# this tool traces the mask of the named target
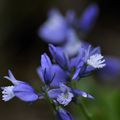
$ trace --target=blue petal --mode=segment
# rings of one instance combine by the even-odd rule
[[[80,96],[82,96],[86,98],[94,99],[94,97],[87,93],[83,91],[78,89],[74,89],[73,91],[75,95]]]
[[[67,79],[67,75],[66,75],[65,71],[62,70],[61,67],[60,67],[57,65],[53,65],[51,71],[52,69],[52,71],[55,75],[53,80],[51,84],[49,85],[54,86],[60,86],[61,83],[64,83],[65,84]]]
[[[44,72],[42,68],[40,67],[38,67],[37,70],[37,72],[39,76],[43,83],[45,83],[44,76]]]
[[[66,91],[70,91],[71,89],[71,88],[62,83],[60,85],[60,89],[64,94]]]
[[[48,94],[50,98],[55,99],[59,96],[58,95],[62,93],[63,92],[59,89],[52,89],[48,91]]]
[[[93,26],[97,18],[99,13],[99,9],[97,5],[96,4],[92,4],[88,6],[86,10],[85,10],[81,16],[80,20],[80,24],[79,22],[81,30],[86,31],[84,32],[88,32]]]
[[[52,65],[51,61],[47,54],[45,52],[42,56],[41,54],[41,65],[43,69],[49,67],[53,66]]]
[[[67,31],[67,26],[65,18],[58,12],[60,11],[58,11],[54,9],[55,10],[53,10],[50,12],[48,17],[49,17],[47,21],[42,25],[38,31],[38,35],[43,38],[46,42],[54,44],[58,44],[64,42],[65,40],[66,35]]]
[[[89,59],[89,57],[95,54],[101,54],[101,50],[100,47],[93,48],[89,43],[84,42],[82,45],[83,48],[82,53],[84,57],[85,55],[85,60],[84,58],[85,61]]]
[[[47,84],[45,85],[50,85],[50,84],[53,80],[55,76],[55,72],[51,69],[53,69],[53,66],[49,67],[45,69],[41,68],[43,67],[38,67],[37,72],[43,83]]]
[[[50,60],[48,56],[45,54],[43,56],[42,54],[41,61],[41,68],[40,66],[37,70],[38,74],[42,81],[43,82],[48,85],[48,84],[52,86],[59,86],[60,83],[63,82],[61,83],[66,83],[66,80],[67,76],[63,70],[59,66],[55,64],[53,65]]]
[[[76,80],[77,79],[79,74],[82,72],[83,72],[84,64],[85,64],[84,57],[82,55],[82,53],[76,57],[72,59],[71,60],[71,68],[75,68],[75,70],[74,74],[72,78],[72,80]]]
[[[101,54],[101,50],[100,47],[95,47],[97,48],[94,48],[90,51],[90,55],[99,54]]]
[[[26,84],[22,84],[15,86],[13,90],[13,91],[15,95],[15,96],[22,100],[26,102],[30,102],[35,101],[38,99],[38,95],[36,94],[34,90],[30,85]]]
[[[73,29],[69,29],[67,35],[67,41],[65,45],[64,43],[63,50],[69,57],[73,57],[77,55],[81,46],[81,42],[78,37],[76,33]]]
[[[78,68],[82,65],[79,65],[83,63],[83,56],[80,54],[82,53],[79,54],[75,57],[71,59],[70,63],[71,69],[74,67]]]
[[[87,76],[89,74],[93,71],[95,70],[95,68],[91,66],[87,66],[87,67],[84,72],[83,75],[83,76]]]
[[[25,83],[24,82],[17,80],[16,79],[12,73],[11,70],[8,70],[8,76],[5,76],[3,77],[9,80],[15,85],[17,85],[21,83]]]
[[[57,63],[64,69],[68,69],[69,65],[69,59],[67,55],[63,52],[61,48],[57,47],[54,46],[50,44],[49,46],[49,50],[52,56]]]
[[[73,118],[69,112],[61,108],[61,110],[60,108],[57,112],[57,116],[59,120],[73,120]]]
[[[79,74],[81,69],[80,68],[76,70],[72,78],[72,80],[77,80]]]
[[[51,83],[52,80],[54,76],[54,74],[51,69],[52,69],[52,65],[53,66],[50,59],[47,55],[48,54],[43,54],[41,57],[41,66],[42,67],[38,68],[38,74],[41,76],[42,80],[43,81],[47,84]]]

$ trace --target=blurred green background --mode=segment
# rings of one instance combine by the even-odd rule
[[[7,70],[10,69],[12,70],[16,78],[31,83],[34,87],[39,88],[40,81],[38,77],[36,72],[36,68],[40,65],[40,55],[44,52],[48,52],[47,44],[42,41],[37,35],[37,31],[40,25],[45,21],[47,17],[47,13],[51,7],[58,7],[63,14],[69,9],[75,9],[79,16],[86,6],[92,2],[97,2],[100,7],[100,13],[99,18],[96,23],[94,27],[85,39],[87,41],[94,45],[98,45],[101,46],[103,54],[108,55],[117,56],[115,57],[120,57],[120,12],[119,1],[109,0],[95,0],[91,1],[87,0],[63,0],[65,1],[57,0],[43,0],[45,1],[39,0],[16,0],[18,1],[12,0],[0,0],[0,80],[0,86],[10,84],[2,78],[5,75],[7,75]],[[120,120],[120,82],[119,78],[111,81],[104,81],[97,77],[92,77],[80,81],[79,85],[81,89],[87,91],[97,98],[93,101],[86,100],[84,99],[82,100],[88,109],[88,110],[93,116],[93,120]],[[53,120],[54,117],[50,108],[44,101],[39,101],[33,104],[25,103],[17,99],[14,99],[10,101],[5,103],[0,98],[0,119],[3,120],[47,120]],[[76,117],[76,120],[85,120],[85,118],[81,112],[77,112],[78,107],[71,105],[70,109],[72,114]]]

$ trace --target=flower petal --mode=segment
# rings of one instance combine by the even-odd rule
[[[15,96],[24,101],[29,102],[36,101],[38,99],[38,95],[36,94],[34,90],[30,85],[26,84],[22,84],[15,86],[13,90],[15,95]]]
[[[61,83],[64,83],[65,84],[67,79],[67,75],[66,75],[65,71],[62,70],[62,68],[55,64],[54,66],[53,64],[51,71],[52,69],[52,71],[55,75],[51,84],[49,85],[54,86],[60,86]]]
[[[73,118],[69,112],[61,108],[61,110],[60,108],[57,112],[57,116],[59,120],[73,120]]]
[[[52,89],[48,91],[48,94],[50,98],[55,99],[59,96],[58,95],[62,93],[63,92],[59,89]]]
[[[5,76],[3,77],[11,81],[14,85],[18,85],[22,83],[24,83],[24,82],[17,80],[16,79],[12,73],[11,70],[8,70],[8,76]]]
[[[81,30],[86,31],[84,32],[88,32],[93,26],[97,18],[99,13],[99,9],[97,5],[96,4],[92,4],[87,7],[87,8],[83,13],[80,18],[80,24],[79,22]]]
[[[78,89],[74,89],[73,91],[75,95],[80,96],[82,96],[86,98],[94,99],[94,97],[87,93],[83,91]]]
[[[42,56],[41,54],[41,65],[43,69],[46,68],[51,67],[52,64],[50,59],[46,53],[45,52]]]
[[[63,52],[62,48],[53,46],[51,43],[49,46],[49,50],[52,56],[57,63],[64,69],[68,69],[69,65],[69,60],[68,55],[67,55]]]
[[[46,42],[50,43],[55,44],[63,43],[65,40],[67,29],[67,24],[65,19],[60,13],[58,10],[54,9],[55,10],[51,10],[49,14],[48,19],[40,28],[38,31],[38,35],[43,38]]]

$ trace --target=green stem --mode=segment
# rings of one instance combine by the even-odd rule
[[[57,111],[57,109],[53,101],[53,100],[50,99],[47,92],[45,90],[45,94],[47,102],[51,105],[54,111]]]
[[[77,104],[79,105],[79,107],[83,113],[87,120],[92,120],[92,119],[91,115],[90,115],[85,107],[82,103]]]
[[[80,108],[87,120],[92,120],[92,118],[90,114],[88,112],[86,108],[81,102],[77,101],[75,103],[79,106],[79,110]],[[77,88],[77,82],[75,80],[72,85],[74,88]]]

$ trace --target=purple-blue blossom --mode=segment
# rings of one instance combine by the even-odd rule
[[[62,70],[60,66],[56,64],[52,64],[51,60],[50,59],[46,53],[45,52],[42,56],[41,54],[41,65],[42,66],[38,67],[37,72],[43,83],[44,83],[49,86],[59,86],[60,83],[63,82],[61,83],[66,83],[67,76],[65,72]]]
[[[69,112],[62,108],[59,108],[57,111],[57,116],[58,120],[73,120],[73,118]]]
[[[49,43],[49,51],[52,57],[52,59],[45,53],[41,55],[40,64],[41,65],[37,68],[37,72],[38,74],[40,79],[43,83],[41,87],[39,87],[40,91],[40,92],[37,93],[32,86],[25,82],[20,81],[15,78],[10,70],[8,72],[8,76],[5,76],[5,78],[12,82],[13,85],[4,87],[1,87],[2,91],[2,98],[4,101],[8,101],[15,97],[16,97],[26,102],[31,102],[45,98],[52,107],[59,120],[73,120],[73,118],[69,112],[65,110],[65,106],[67,106],[72,102],[76,103],[78,105],[80,101],[79,97],[82,97],[90,99],[95,99],[92,95],[85,92],[77,88],[75,84],[83,77],[87,77],[92,71],[100,69],[104,71],[108,71],[108,69],[111,64],[111,61],[115,66],[115,71],[116,69],[118,64],[110,59],[106,59],[104,57],[101,53],[100,47],[95,47],[97,48],[92,47],[92,45],[83,42],[77,33],[79,32],[78,29],[82,33],[86,32],[87,33],[92,27],[95,22],[99,12],[99,7],[95,4],[91,4],[83,13],[80,18],[81,19],[77,18],[76,14],[74,10],[71,10],[67,11],[65,18],[57,9],[52,9],[48,14],[48,18],[47,20],[41,27],[38,31],[39,36],[43,38],[45,41]],[[106,64],[106,60],[107,60],[107,66]],[[75,80],[77,81],[72,81]]]
[[[90,4],[79,18],[76,17],[76,14],[74,10],[69,10],[66,12],[66,16],[65,17],[57,10],[59,9],[54,9],[50,10],[50,12],[48,14],[48,18],[46,22],[40,27],[38,31],[38,35],[45,41],[52,44],[57,44],[64,43],[64,45],[67,40],[68,42],[67,35],[70,29],[76,29],[74,30],[80,29],[81,32],[87,32],[91,29],[95,22],[98,16],[99,12],[99,8],[97,4]]]
[[[82,43],[82,42],[79,38],[75,30],[73,29],[69,29],[69,30],[67,34],[67,39],[66,43],[62,46],[61,46],[64,52],[64,53],[68,54],[69,57],[73,57],[77,55],[79,52],[80,47],[81,49]]]
[[[96,69],[98,69],[102,68],[106,65],[105,62],[104,56],[101,55],[101,51],[99,47],[94,48],[90,45],[85,45],[84,47],[80,47],[78,54],[74,57],[69,57],[67,53],[65,53],[63,49],[59,47],[56,47],[52,45],[49,45],[49,49],[51,54],[53,58],[59,66],[61,66],[62,69],[66,71],[65,72],[69,75],[71,75],[73,69],[75,69],[75,73],[74,71],[72,78],[74,80],[79,78],[77,77],[81,77],[87,75],[91,72]]]
[[[39,96],[35,91],[32,86],[31,86],[25,82],[20,81],[15,79],[15,78],[10,70],[8,72],[8,76],[5,76],[5,78],[12,82],[13,85],[4,87],[1,87],[2,91],[2,98],[4,101],[8,101],[12,99],[14,97],[16,97],[26,102],[31,102],[36,101],[39,97]]]
[[[91,29],[95,23],[97,18],[98,18],[99,12],[99,8],[97,4],[92,4],[88,6],[82,14],[80,18],[79,23],[80,29],[84,32],[88,32],[90,29],[91,31]]]
[[[51,43],[57,44],[59,43],[63,43],[65,40],[68,28],[67,29],[67,24],[65,19],[57,9],[52,9],[48,14],[48,20],[42,25],[38,31],[38,35],[43,38],[46,42]]]
[[[58,47],[53,46],[55,45],[50,44],[49,46],[49,50],[53,58],[56,62],[58,64],[62,67],[61,68],[65,69],[69,69],[69,60],[68,55],[64,52],[62,48]]]
[[[83,91],[78,89],[74,89],[63,84],[62,85],[61,83],[60,88],[52,89],[48,91],[49,97],[56,100],[56,102],[57,102],[62,105],[65,106],[69,104],[72,100],[74,97],[81,96],[87,98],[93,99],[94,97],[87,93]]]

